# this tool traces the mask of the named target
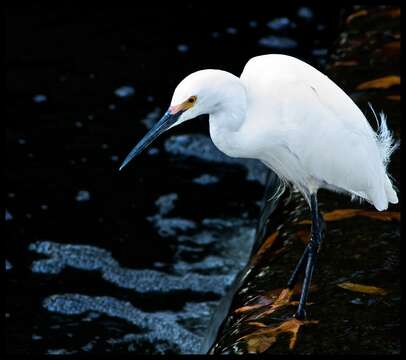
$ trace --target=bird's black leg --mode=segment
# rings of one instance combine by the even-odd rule
[[[296,284],[299,276],[302,271],[304,271],[308,258],[310,245],[309,247],[309,243],[305,248],[305,249],[301,257],[291,275],[291,276],[288,281],[287,286],[290,290],[292,290]],[[326,226],[323,218],[320,212],[318,215],[319,226],[318,228],[320,233],[322,234],[325,232],[325,228]],[[324,235],[323,234],[320,238],[321,241],[321,239]]]
[[[310,241],[307,246],[304,254],[308,253],[307,254],[307,261],[304,278],[298,309],[295,315],[296,319],[305,319],[305,308],[313,272],[315,266],[317,255],[318,250],[322,239],[322,227],[324,224],[321,215],[318,210],[317,198],[316,194],[312,194],[311,199],[312,228]]]
[[[309,251],[309,247],[307,245],[301,257],[292,273],[291,277],[290,277],[287,285],[288,289],[293,290],[293,289],[297,282],[298,278],[300,274],[303,270],[307,263]]]

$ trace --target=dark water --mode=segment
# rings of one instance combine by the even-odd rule
[[[236,275],[246,264],[253,243],[266,172],[259,163],[228,158],[215,149],[208,137],[207,118],[197,119],[165,135],[121,173],[117,171],[120,161],[167,108],[175,85],[188,73],[203,68],[220,68],[238,75],[249,58],[256,55],[277,52],[295,55],[318,67],[324,67],[328,50],[336,36],[340,9],[330,5],[325,7],[233,8],[227,12],[185,3],[157,7],[155,3],[139,8],[100,8],[78,9],[32,5],[26,8],[9,7],[6,12],[6,116],[6,235],[6,353],[33,353],[64,354],[88,352],[197,353],[207,333],[211,317]]]

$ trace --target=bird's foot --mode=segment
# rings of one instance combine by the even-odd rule
[[[296,318],[298,320],[305,320],[307,316],[306,311],[304,309],[300,309],[302,310],[299,310],[295,313],[294,318]]]

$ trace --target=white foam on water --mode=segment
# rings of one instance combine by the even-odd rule
[[[177,46],[177,50],[181,53],[185,53],[189,51],[189,46],[185,44],[180,44]]]
[[[84,190],[79,190],[75,198],[77,200],[75,201],[82,202],[89,201],[90,199],[90,193],[88,191]]]
[[[43,306],[47,311],[68,315],[75,315],[84,314],[90,311],[94,312],[98,312],[111,317],[123,319],[133,324],[146,330],[147,334],[127,334],[121,341],[121,342],[138,341],[147,341],[154,343],[161,341],[166,341],[175,345],[185,354],[198,352],[202,339],[182,326],[178,324],[178,321],[190,318],[192,313],[191,309],[195,312],[195,316],[208,316],[206,308],[208,306],[200,304],[196,306],[191,304],[185,306],[187,311],[175,313],[169,311],[152,313],[143,311],[135,307],[129,302],[106,296],[91,296],[79,294],[58,294],[47,297],[43,302]],[[119,342],[120,340],[113,341],[110,342]]]
[[[5,221],[9,221],[13,219],[13,217],[11,213],[6,209],[5,210]]]
[[[277,31],[287,29],[290,27],[291,27],[291,21],[286,17],[280,17],[272,20],[267,23],[267,27]]]
[[[48,255],[49,259],[41,259],[33,262],[31,268],[34,273],[54,274],[58,274],[68,267],[88,271],[99,271],[103,279],[120,287],[142,293],[156,292],[165,293],[177,290],[187,290],[205,293],[215,293],[220,295],[224,294],[226,287],[231,284],[234,277],[233,275],[204,275],[193,273],[186,273],[182,276],[172,275],[154,270],[144,269],[129,269],[121,267],[118,262],[114,259],[109,251],[94,246],[86,245],[82,245],[60,244],[55,242],[45,241],[41,241],[30,244],[29,249],[39,254]]]
[[[260,45],[267,48],[280,49],[282,49],[287,50],[296,48],[298,45],[297,41],[291,38],[287,37],[271,35],[270,36],[264,37],[259,40],[258,43]]]
[[[219,178],[216,176],[208,174],[202,174],[201,176],[197,177],[192,180],[193,182],[202,185],[207,185],[217,183],[219,182]]]
[[[11,263],[6,259],[5,262],[5,270],[8,271],[12,269],[13,267]]]
[[[117,88],[114,92],[117,97],[123,98],[133,96],[135,93],[135,88],[132,86],[127,85],[125,86],[124,86]]]
[[[47,101],[47,96],[43,94],[36,94],[38,95],[34,95],[33,98],[32,98],[35,103],[42,103]]]

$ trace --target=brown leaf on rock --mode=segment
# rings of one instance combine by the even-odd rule
[[[292,294],[293,295],[300,295],[302,288],[302,283],[300,283],[298,282],[294,287]],[[310,294],[311,293],[318,291],[319,289],[316,283],[311,283],[309,290]]]
[[[266,327],[268,326],[264,324],[259,322],[248,322],[250,323],[246,323],[249,325],[262,328]]]
[[[335,221],[353,217],[358,215],[364,210],[360,209],[338,209],[331,212],[326,213],[322,213],[324,221]],[[307,219],[299,222],[297,223],[300,224],[311,224],[312,222],[313,221]]]
[[[344,283],[337,284],[337,286],[342,287],[341,288],[355,292],[363,293],[367,294],[376,295],[385,295],[388,293],[382,288],[372,286],[360,284],[348,282],[344,282]]]
[[[298,333],[301,326],[309,324],[317,324],[319,321],[301,321],[293,318],[288,320],[287,320],[277,326],[262,328],[250,334],[244,336],[237,340],[244,340],[246,341],[249,354],[250,353],[262,353],[265,351],[277,341],[278,336],[285,333],[289,334],[290,339],[289,344],[289,349],[293,349],[297,342]]]
[[[383,49],[386,50],[400,50],[400,42],[399,40],[397,41],[392,41],[384,45]]]
[[[391,9],[388,11],[382,14],[385,16],[389,16],[394,18],[395,17],[399,17],[401,13],[401,10],[398,6],[397,8]]]
[[[284,289],[283,289],[278,297],[272,305],[278,307],[285,305],[289,303],[292,295],[293,294],[293,290],[286,288]]]
[[[323,217],[325,221],[336,221],[349,218],[356,216],[363,216],[371,218],[376,220],[387,221],[391,221],[393,220],[400,221],[400,212],[388,211],[384,211],[380,212],[376,211],[371,211],[360,209],[338,209],[330,212],[323,213]],[[296,224],[311,224],[311,220],[302,220]]]
[[[279,295],[269,308],[269,309],[255,316],[256,318],[266,316],[271,314],[280,308],[292,304],[291,302],[291,298],[293,294],[294,290],[293,290],[286,288],[281,291]]]
[[[310,240],[310,232],[307,230],[298,230],[295,234],[297,238],[305,244],[309,244],[308,243]]]
[[[291,299],[293,295],[298,295],[301,293],[302,285],[303,284],[297,283],[293,289],[284,288],[280,292],[278,296],[272,303],[270,306],[264,305],[268,307],[264,311],[255,313],[250,319],[256,319],[271,315],[273,313],[277,310],[283,307],[288,306],[298,306],[298,301],[292,301]],[[311,284],[309,290],[310,294],[311,293],[318,290],[317,284]],[[280,291],[277,289],[266,293],[268,299],[276,297],[272,294],[276,291]],[[314,303],[312,303],[308,302],[305,304],[310,305]]]
[[[333,63],[330,67],[349,66],[354,66],[360,64],[357,61],[353,60],[348,60],[346,61],[337,61]]]
[[[286,296],[286,290],[288,289],[284,289],[278,288],[279,289],[274,289],[262,295],[257,296],[253,299],[249,302],[251,303],[234,310],[234,312],[237,314],[245,313],[246,312],[263,307],[267,307],[272,304],[276,302],[280,298],[282,293]],[[295,293],[296,288],[291,293]]]
[[[251,262],[254,264],[257,263],[257,262],[263,253],[264,253],[270,248],[277,238],[280,232],[276,231],[270,235],[263,243],[260,248],[254,256]]]
[[[338,209],[324,214],[323,213],[323,217],[325,221],[334,221],[353,217],[361,214],[363,210],[361,209]]]
[[[399,50],[400,48],[400,41],[392,41],[389,43],[385,44],[384,48],[390,49],[394,49]]]
[[[233,311],[237,314],[244,313],[261,307],[266,306],[263,304],[252,304],[254,305],[249,305],[238,308],[235,310]]]
[[[400,85],[400,76],[394,75],[391,75],[379,78],[369,81],[362,83],[356,87],[356,90],[379,89],[386,89],[396,85]]]
[[[362,16],[365,16],[369,13],[364,9],[359,11],[358,11],[354,13],[347,17],[346,22],[347,24],[354,20],[354,19]]]
[[[401,96],[399,95],[390,95],[385,97],[388,99],[394,101],[399,101],[401,100]]]
[[[393,60],[397,59],[399,62],[400,52],[400,42],[401,41],[397,40],[396,41],[392,41],[387,43],[380,48],[375,49],[373,56],[374,54],[374,56],[379,58],[381,62],[383,62],[394,59]]]
[[[384,221],[391,221],[393,220],[400,221],[400,212],[390,211],[381,212],[369,211],[365,211],[360,214],[360,215],[370,217],[370,218],[379,220]]]

